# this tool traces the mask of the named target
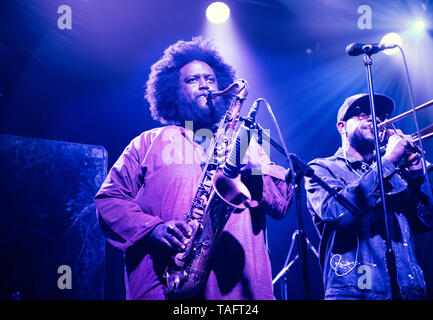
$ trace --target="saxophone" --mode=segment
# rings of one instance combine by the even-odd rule
[[[210,271],[211,258],[216,247],[217,242],[223,229],[231,214],[238,210],[243,210],[251,205],[251,195],[247,187],[238,179],[233,176],[229,178],[223,172],[227,161],[220,161],[226,157],[229,146],[234,145],[242,105],[248,93],[248,83],[241,79],[236,81],[224,90],[217,92],[211,92],[209,96],[225,95],[237,90],[224,117],[219,124],[217,132],[208,152],[209,158],[205,164],[189,211],[186,216],[186,221],[191,227],[193,231],[184,251],[174,256],[170,261],[164,275],[166,282],[165,292],[168,299],[191,299],[203,289]],[[228,158],[232,158],[233,148]],[[234,170],[237,177],[239,171]],[[239,159],[239,167],[242,159]]]

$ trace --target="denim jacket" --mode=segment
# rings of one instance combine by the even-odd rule
[[[391,284],[386,261],[386,231],[376,163],[369,165],[350,156],[344,157],[343,151],[340,147],[333,157],[315,159],[309,163],[317,176],[351,202],[361,208],[362,214],[354,215],[333,198],[328,192],[310,178],[306,178],[307,206],[320,236],[320,264],[322,269],[325,292],[325,299],[391,299]],[[427,196],[427,187],[421,170],[415,171],[400,170],[384,158],[382,162],[387,207],[392,218],[388,223],[392,240],[392,246],[395,256],[395,263],[400,294],[403,299],[421,299],[425,297],[426,291],[423,273],[416,260],[413,242],[413,233],[426,232],[433,228],[432,200]]]

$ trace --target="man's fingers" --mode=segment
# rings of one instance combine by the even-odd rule
[[[400,135],[404,135],[403,131],[400,129],[396,129],[397,133]]]
[[[189,237],[191,236],[192,230],[191,226],[190,226],[185,222],[181,221],[179,222],[178,222],[176,226],[180,229],[184,236]]]
[[[167,239],[172,239],[170,238],[177,239],[178,239],[182,241],[183,243],[182,235],[180,231],[175,227],[168,227],[167,230]]]
[[[161,244],[162,244],[166,247],[172,250],[173,248],[172,244],[165,238],[161,238],[160,240]]]
[[[394,143],[402,143],[404,144],[408,142],[403,138],[405,137],[399,134],[394,134],[394,135],[390,137],[390,141],[393,140],[396,142]]]
[[[166,239],[170,243],[170,247],[174,249],[180,250],[184,250],[185,249],[185,245],[181,242],[174,236],[169,235]]]
[[[182,230],[186,227],[182,226],[180,223],[173,226],[168,226],[167,229],[167,233],[174,237],[178,239],[179,241],[184,242],[186,241],[186,236],[183,234],[187,232]]]

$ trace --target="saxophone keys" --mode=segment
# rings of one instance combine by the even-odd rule
[[[177,254],[176,254],[174,258],[174,262],[179,268],[183,268],[185,264],[184,260],[185,258],[185,254],[183,253],[179,253]]]

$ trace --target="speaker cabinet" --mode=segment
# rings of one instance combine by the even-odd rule
[[[104,147],[7,135],[0,135],[0,261],[0,299],[104,299],[105,241],[97,223],[96,210],[93,199],[107,173],[107,153]]]

